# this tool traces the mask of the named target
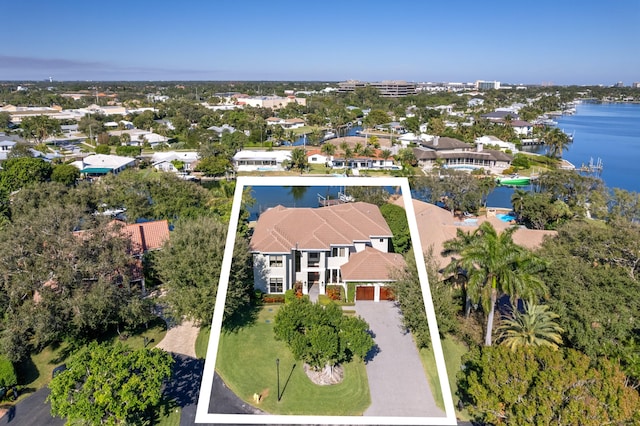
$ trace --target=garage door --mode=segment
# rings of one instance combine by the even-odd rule
[[[356,300],[374,300],[375,296],[375,287],[371,286],[358,286],[356,289]]]
[[[393,292],[391,288],[384,287],[380,287],[380,300],[384,301],[385,300],[395,300]]]

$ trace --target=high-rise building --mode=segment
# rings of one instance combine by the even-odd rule
[[[368,83],[355,80],[350,80],[338,83],[338,92],[351,92],[359,88],[368,86],[375,87],[380,93],[381,97],[402,97],[417,93],[416,92],[417,84],[404,81],[385,81]]]
[[[479,90],[487,90],[500,89],[500,82],[498,81],[491,81],[477,80],[476,83],[476,89]]]

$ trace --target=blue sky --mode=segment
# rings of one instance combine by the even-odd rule
[[[496,80],[512,83],[595,84],[640,81],[640,0],[547,0],[525,1],[330,0],[270,1],[216,0],[146,1],[142,0],[76,1],[20,0],[2,6],[2,46],[0,50],[0,80],[42,80],[51,76],[56,80],[318,80],[322,81],[359,80],[455,81]]]

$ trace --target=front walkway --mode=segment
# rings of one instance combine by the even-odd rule
[[[360,301],[356,303],[356,313],[369,323],[377,348],[367,362],[366,366],[372,403],[364,413],[365,416],[431,417],[445,417],[444,411],[437,407],[415,344],[411,335],[402,325],[401,314],[394,302],[384,301],[379,302]]]
[[[176,325],[171,325],[168,329],[166,334],[162,341],[158,343],[157,348],[180,355],[184,355],[189,357],[196,358],[195,347],[195,343],[199,332],[199,328],[189,321],[183,321],[182,324]]]

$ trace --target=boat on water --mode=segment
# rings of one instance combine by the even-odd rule
[[[500,178],[497,178],[497,183],[502,186],[528,186],[531,182],[531,177],[523,177],[516,175],[512,176]]]
[[[336,138],[336,133],[332,131],[328,131],[324,134],[323,138],[323,142],[324,141],[331,139]]]

